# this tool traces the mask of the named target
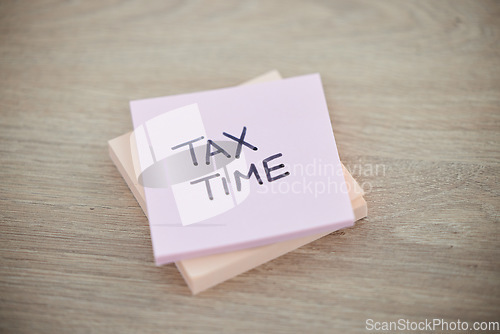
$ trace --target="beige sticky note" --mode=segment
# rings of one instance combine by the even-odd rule
[[[217,254],[175,262],[191,291],[195,294],[231,278],[313,241],[327,234],[314,235],[264,246],[227,253]],[[131,132],[108,141],[110,156],[140,205],[144,212],[147,213],[143,186],[138,183],[134,167],[133,157],[130,142]],[[363,197],[363,191],[344,166],[342,166],[347,187],[356,221],[367,215],[367,204]],[[282,79],[277,71],[272,71],[244,84],[249,84]]]

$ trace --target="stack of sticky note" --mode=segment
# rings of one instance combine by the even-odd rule
[[[195,294],[339,229],[351,226],[367,214],[367,206],[360,187],[340,162],[319,74],[282,79],[277,71],[272,71],[239,86],[209,91],[134,101],[130,103],[134,131],[108,141],[110,156],[133,193],[149,220],[155,263],[159,265],[175,262],[191,291]]]

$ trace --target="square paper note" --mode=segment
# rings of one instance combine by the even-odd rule
[[[134,127],[133,146],[139,162],[134,168],[139,181],[144,187],[156,264],[162,264],[189,258],[259,246],[308,235],[332,231],[352,225],[354,218],[340,163],[319,75],[313,74],[274,82],[130,102]]]

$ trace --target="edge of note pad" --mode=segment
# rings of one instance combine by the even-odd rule
[[[198,293],[280,256],[322,237],[330,232],[305,237],[255,248],[185,260],[176,262],[178,268],[193,294]],[[130,132],[108,141],[110,157],[125,180],[144,212],[147,213],[144,195],[144,190],[133,175],[135,175],[130,146]],[[349,189],[349,193],[356,221],[367,216],[367,207],[366,202],[363,198],[363,191],[342,164],[344,171],[344,176]],[[249,84],[282,79],[278,71],[271,71],[245,83]]]

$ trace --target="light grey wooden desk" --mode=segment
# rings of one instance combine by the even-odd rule
[[[500,188],[500,2],[488,1],[306,1],[217,2],[207,1],[113,1],[103,4],[99,1],[4,1],[0,2],[0,329],[1,333],[190,332],[249,330],[255,332],[364,332],[367,318],[379,321],[441,319],[449,321],[500,321]],[[106,141],[132,129],[127,101],[234,85],[274,68],[289,76],[321,72],[342,160],[368,192],[369,217],[352,228],[331,235],[192,298],[175,266],[154,267],[146,218],[107,155]]]

